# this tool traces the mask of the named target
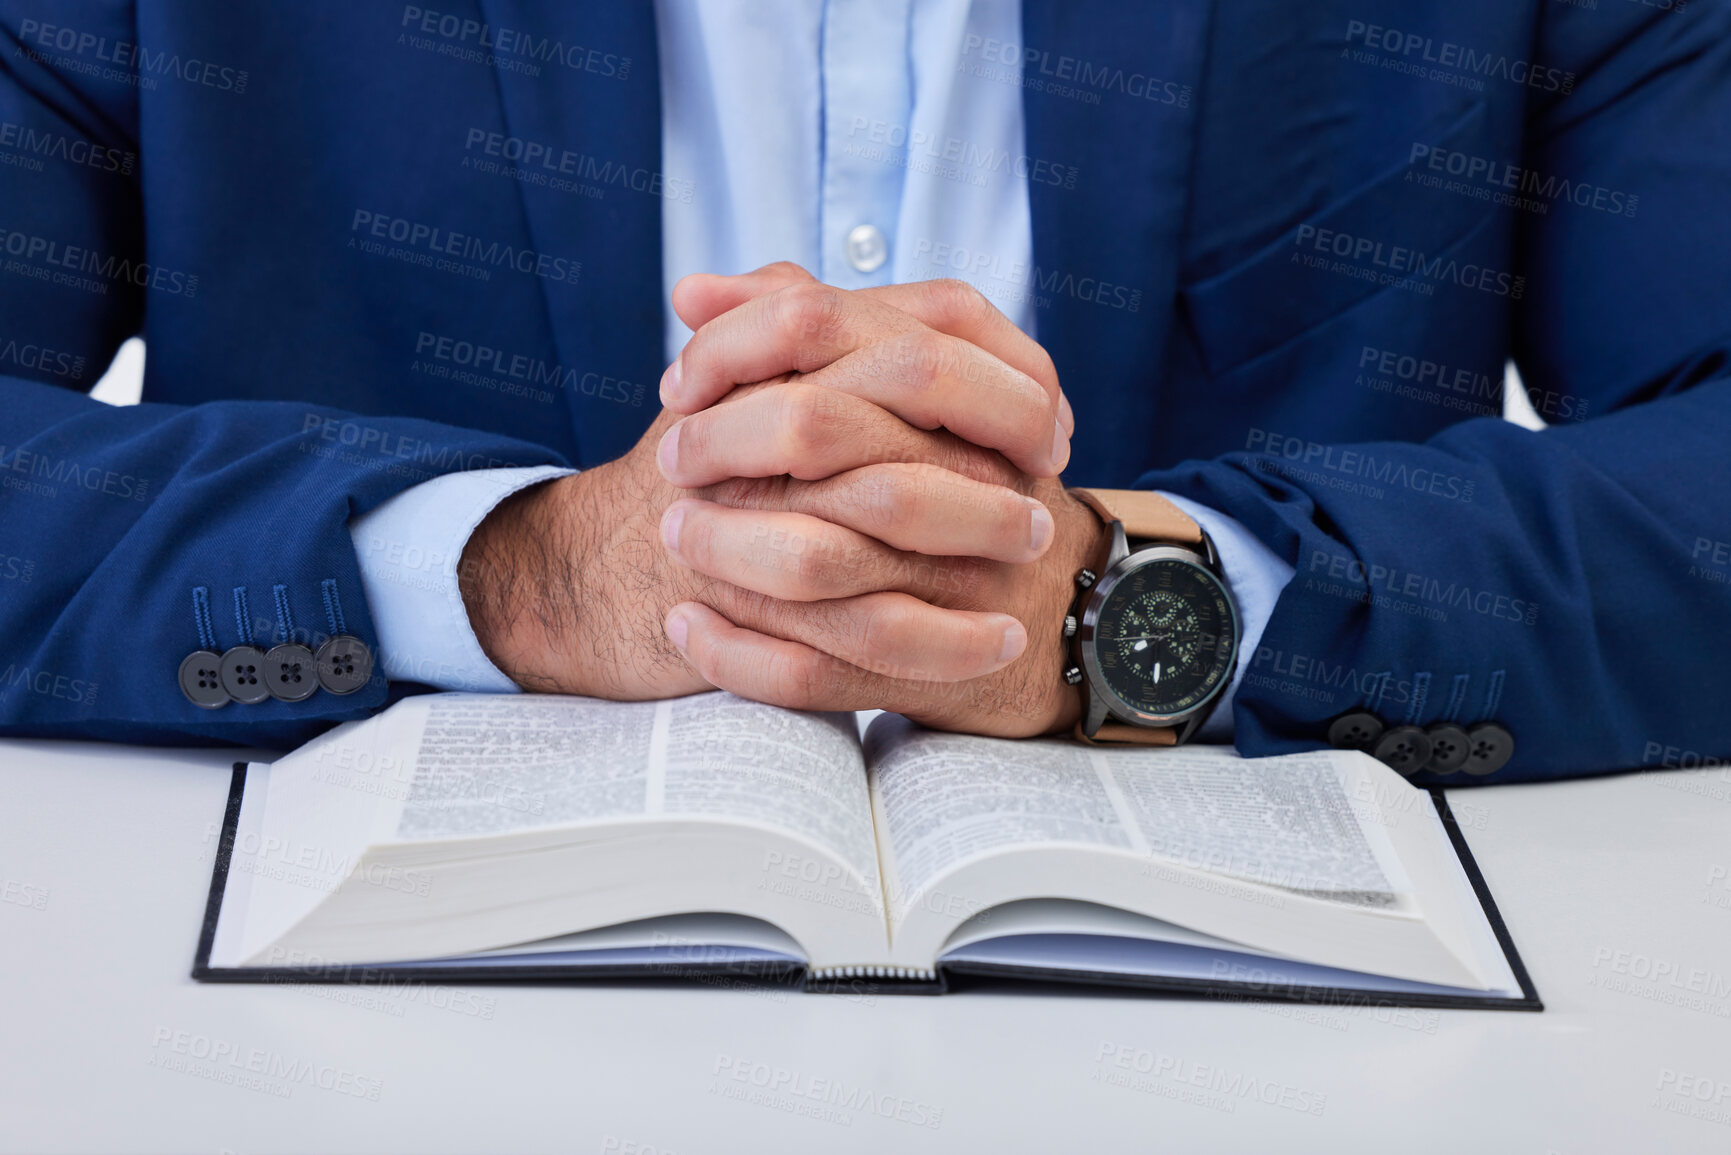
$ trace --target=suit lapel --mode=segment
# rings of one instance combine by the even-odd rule
[[[1023,0],[1024,106],[1029,156],[1058,159],[1081,170],[1075,189],[1030,182],[1040,339],[1053,357],[1078,418],[1068,482],[1125,485],[1153,465],[1156,408],[1176,290],[1180,239],[1184,227],[1211,0]]]
[[[583,264],[576,284],[541,281],[548,321],[564,369],[565,393],[583,465],[607,461],[629,450],[658,410],[656,388],[662,368],[661,121],[654,10],[649,3],[530,4],[525,0],[479,0],[499,57],[511,65],[494,71],[510,135],[578,155],[569,172],[543,166],[547,183],[517,182],[528,231],[536,251],[573,256]],[[559,184],[559,180],[602,191],[598,198]]]

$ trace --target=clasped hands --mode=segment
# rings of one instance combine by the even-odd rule
[[[1044,734],[1072,725],[1079,711],[1078,691],[1064,684],[1062,626],[1076,571],[1100,553],[1103,527],[1056,479],[1068,460],[1073,417],[1046,352],[965,283],[936,281],[849,292],[820,284],[797,266],[779,263],[739,277],[692,276],[675,287],[674,308],[696,334],[662,378],[663,411],[634,450],[614,462],[516,494],[494,510],[472,536],[458,574],[471,621],[488,656],[525,689],[631,699],[669,697],[717,686],[753,699],[800,709],[889,709],[934,727],[1005,736]]]

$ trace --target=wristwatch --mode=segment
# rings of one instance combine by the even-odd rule
[[[1212,542],[1197,523],[1160,495],[1147,491],[1072,489],[1107,525],[1109,540],[1100,569],[1083,569],[1077,576],[1078,595],[1063,628],[1071,643],[1070,661],[1063,673],[1065,682],[1082,687],[1083,713],[1074,734],[1083,741],[1178,745],[1190,739],[1216,706],[1235,671],[1240,637],[1239,616]]]

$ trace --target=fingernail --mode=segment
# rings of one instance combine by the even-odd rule
[[[1008,663],[1022,654],[1027,644],[1026,630],[1018,620],[1012,619],[1010,625],[1005,631],[999,658],[999,663]]]
[[[680,532],[685,511],[683,505],[675,504],[664,513],[661,524],[661,533],[665,546],[671,551],[677,552],[678,548]]]
[[[674,646],[682,652],[686,649],[688,630],[688,621],[684,613],[676,607],[668,615],[665,621],[665,628],[667,635]]]
[[[663,405],[671,405],[678,399],[682,383],[682,352],[669,366],[665,372],[661,381],[659,393]]]
[[[1054,430],[1054,439],[1052,451],[1052,460],[1054,468],[1060,473],[1067,464],[1070,454],[1069,438],[1061,424],[1055,423]]]
[[[1059,423],[1068,432],[1073,432],[1075,425],[1073,411],[1066,395],[1060,390],[1059,411]]]
[[[657,457],[659,467],[664,476],[671,482],[677,469],[678,457],[678,443],[681,423],[676,423],[665,433],[658,446]]]
[[[1030,506],[1030,547],[1036,554],[1042,551],[1052,538],[1055,531],[1054,519],[1045,505],[1037,499],[1029,498]]]

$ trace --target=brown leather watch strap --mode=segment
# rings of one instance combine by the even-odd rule
[[[1107,523],[1117,521],[1122,523],[1127,536],[1134,539],[1151,539],[1199,545],[1204,535],[1197,523],[1172,503],[1154,491],[1074,488],[1069,491],[1087,504]]]
[[[1091,744],[1135,744],[1157,746],[1171,746],[1176,744],[1177,727],[1164,727],[1158,728],[1133,726],[1109,720],[1101,724],[1095,736],[1091,738],[1084,733],[1080,721],[1073,729],[1074,736],[1084,742]]]

